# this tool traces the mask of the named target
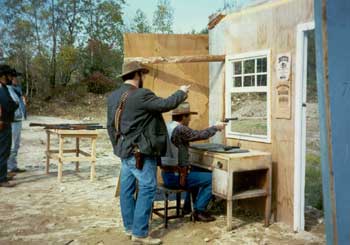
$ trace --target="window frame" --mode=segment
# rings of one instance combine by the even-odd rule
[[[226,129],[226,138],[231,138],[241,140],[253,141],[267,143],[271,143],[271,77],[270,58],[271,50],[262,50],[258,51],[236,54],[237,55],[226,55],[225,62],[225,86],[226,90],[225,95],[225,114],[226,118],[230,118],[232,114],[231,103],[231,93],[243,93],[262,92],[266,92],[267,104],[266,108],[267,110],[267,135],[257,135],[246,133],[235,132],[231,131],[232,126],[230,125],[235,122],[229,121],[228,126],[229,130]],[[266,86],[257,86],[257,75],[266,73],[256,72],[252,74],[255,76],[255,86],[244,87],[244,75],[250,75],[248,74],[244,74],[244,60],[254,59],[256,70],[257,68],[257,59],[267,57],[266,70],[267,68],[266,75],[267,75]],[[242,61],[242,68],[241,66],[242,74],[240,75],[234,74],[233,66],[235,61]],[[234,77],[241,76],[242,78],[242,87],[233,87]]]

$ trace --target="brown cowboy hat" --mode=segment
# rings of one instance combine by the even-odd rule
[[[141,63],[137,61],[132,61],[128,62],[125,62],[123,65],[122,72],[123,73],[116,77],[124,77],[124,76],[137,71],[140,71],[146,74],[149,73],[149,69],[143,67]]]
[[[194,112],[190,110],[190,104],[188,102],[184,102],[180,104],[177,108],[172,111],[172,115],[177,115],[194,114],[194,115],[198,114],[198,112]]]

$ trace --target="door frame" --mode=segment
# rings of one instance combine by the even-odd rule
[[[306,23],[300,24],[297,27],[296,54],[296,67],[295,90],[295,122],[294,163],[294,202],[293,229],[298,232],[304,230],[305,222],[304,214],[305,202],[305,179],[306,157],[306,106],[307,74],[307,62],[308,40],[306,32],[316,29],[314,21]]]

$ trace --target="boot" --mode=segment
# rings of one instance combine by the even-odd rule
[[[143,238],[132,236],[131,240],[136,244],[154,245],[156,245],[162,244],[162,241],[160,239],[154,238],[153,238],[149,236]]]

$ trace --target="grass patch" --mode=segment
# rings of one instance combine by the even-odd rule
[[[315,154],[309,153],[306,156],[306,165],[305,188],[305,205],[314,207],[321,210],[323,209],[322,192],[322,180],[321,171],[320,156]]]

